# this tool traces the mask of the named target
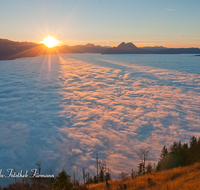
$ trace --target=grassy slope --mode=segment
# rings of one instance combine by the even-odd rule
[[[110,186],[109,190],[115,190],[122,189],[118,187],[121,184],[126,184],[127,186],[127,190],[176,190],[180,189],[187,190],[200,190],[200,163],[197,163],[191,166],[175,168],[171,170],[164,171],[151,174],[147,174],[136,178],[125,181],[119,180],[113,181],[109,181]],[[102,184],[98,184],[89,186],[89,190],[97,190],[106,189],[106,187],[105,183],[100,183]],[[150,186],[148,182],[147,181],[148,178],[152,178],[152,181],[156,183],[155,184],[154,186]]]

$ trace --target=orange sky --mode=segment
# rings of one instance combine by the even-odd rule
[[[96,45],[111,46],[116,46],[122,42],[133,42],[137,47],[148,46],[183,47],[200,47],[200,27],[199,23],[200,13],[199,9],[200,5],[200,0],[195,0],[189,1],[183,0],[169,1],[151,0],[143,0],[139,1],[129,0],[124,1],[120,0],[60,0],[55,1],[51,0],[17,1],[15,0],[1,1],[0,12],[0,38],[20,41],[41,42],[44,37],[49,35],[53,36],[59,40],[64,44],[69,45],[74,45],[92,43]]]

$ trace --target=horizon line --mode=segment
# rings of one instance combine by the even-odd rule
[[[163,44],[158,45],[154,44],[156,45],[144,45],[140,46],[139,44],[147,44],[145,43],[134,43],[130,41],[127,42],[123,41],[121,42],[116,45],[110,45],[108,44],[104,45],[96,44],[92,42],[77,44],[68,45],[68,44],[61,43],[57,46],[55,47],[64,46],[69,46],[71,47],[80,45],[84,46],[89,44],[97,46],[106,47],[112,47],[110,48],[116,47],[120,44],[124,42],[125,43],[131,43],[135,45],[137,45],[135,46],[139,48],[150,47],[155,47],[172,48],[199,48],[200,50],[200,47],[196,46],[188,46],[187,44],[187,47],[181,47],[183,46],[176,44],[178,45],[174,44],[175,45],[168,47],[170,46],[162,45]],[[40,41],[22,41],[14,40],[10,39],[0,38],[0,40],[6,40],[14,42],[23,43],[34,43],[39,45],[40,44],[44,44]]]

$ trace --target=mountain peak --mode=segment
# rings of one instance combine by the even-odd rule
[[[110,48],[108,49],[104,52],[101,54],[150,54],[153,52],[145,50],[144,50],[136,47],[133,43],[130,42],[128,43],[123,42],[116,47]]]
[[[123,42],[116,47],[118,47],[123,45],[127,45],[125,44],[127,43]]]
[[[95,45],[90,43],[87,43],[86,46],[95,47]]]
[[[117,46],[117,48],[126,50],[130,50],[137,49],[137,48],[134,44],[130,42],[128,43],[122,42],[121,44]]]

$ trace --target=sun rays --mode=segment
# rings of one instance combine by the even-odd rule
[[[52,48],[59,45],[60,42],[58,42],[60,41],[51,36],[48,36],[46,37],[45,38],[41,43],[42,43],[49,48]]]

